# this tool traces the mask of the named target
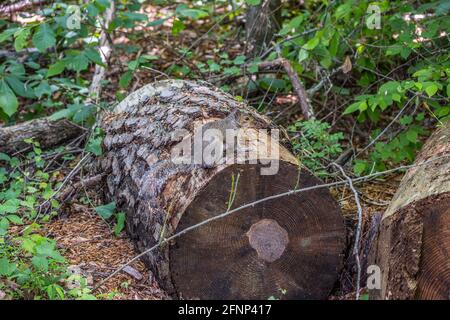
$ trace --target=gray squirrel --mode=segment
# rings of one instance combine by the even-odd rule
[[[234,110],[229,115],[222,119],[204,124],[196,134],[193,141],[192,140],[191,148],[194,152],[194,163],[199,164],[204,168],[210,168],[215,167],[218,163],[216,162],[222,160],[227,149],[229,141],[226,141],[227,131],[228,129],[237,130],[240,128],[241,114],[238,110]],[[217,150],[213,147],[218,143],[222,143],[222,153],[220,156],[207,151],[211,148],[213,152]],[[196,147],[196,142],[201,141],[202,145],[201,152],[195,149]],[[212,159],[204,159],[205,154],[212,156]],[[217,140],[221,138],[221,141]]]

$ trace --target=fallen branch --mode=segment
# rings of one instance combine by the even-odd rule
[[[338,164],[334,162],[331,164],[337,167],[348,182],[348,184],[354,195],[355,200],[357,207],[358,216],[356,233],[354,243],[353,253],[356,261],[357,269],[356,292],[356,300],[359,300],[360,292],[361,268],[361,263],[359,253],[360,242],[360,238],[362,226],[362,207],[359,198],[357,190],[353,187],[353,180],[347,175],[342,167]]]
[[[99,42],[99,46],[100,54],[103,64],[106,65],[110,57],[112,51],[111,42],[107,31],[110,23],[114,16],[115,8],[114,1],[110,1],[110,6],[105,10],[104,23],[100,36]],[[96,63],[94,73],[91,84],[89,88],[89,96],[97,101],[100,96],[102,87],[101,86],[101,82],[105,75],[106,70],[104,66],[98,65]]]
[[[95,186],[102,182],[104,178],[106,175],[106,173],[102,173],[92,177],[82,180],[67,187],[61,192],[59,196],[57,196],[58,200],[62,202],[66,202],[69,201],[72,196],[78,191],[82,188],[94,187]]]
[[[24,0],[16,3],[1,6],[0,9],[0,14],[9,14],[21,11],[28,8],[32,7],[36,5],[44,4],[48,0]]]
[[[37,119],[7,127],[0,127],[0,152],[11,154],[25,150],[31,147],[24,140],[32,138],[35,141],[39,142],[42,149],[54,147],[79,136],[87,129],[85,129],[67,120],[53,121],[44,118],[42,119]]]
[[[288,60],[283,58],[279,58],[274,60],[261,62],[258,67],[262,69],[268,69],[278,67],[283,67],[286,72],[299,99],[299,103],[304,117],[307,120],[316,118],[315,117],[313,109],[308,100],[308,96],[297,74]]]

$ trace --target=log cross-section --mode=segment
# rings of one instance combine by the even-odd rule
[[[419,164],[430,161],[425,165],[419,165],[411,168],[405,175],[392,201],[383,216],[379,230],[378,238],[370,259],[372,264],[379,266],[381,273],[381,289],[373,288],[370,293],[372,299],[450,299],[450,122],[446,123],[430,137],[417,157],[415,164]]]
[[[251,108],[207,84],[176,80],[167,80],[148,85],[131,94],[116,107],[112,113],[104,117],[102,124],[105,134],[104,144],[105,152],[100,164],[104,172],[109,172],[105,193],[108,201],[116,201],[118,208],[127,214],[127,231],[139,250],[143,251],[182,230],[226,211],[268,196],[294,189],[321,184],[320,180],[299,165],[280,138],[278,158],[268,155],[271,160],[280,160],[276,174],[261,174],[267,163],[252,161],[211,165],[192,163],[176,164],[171,157],[174,148],[186,138],[175,133],[184,129],[187,135],[194,136],[199,127],[219,128],[225,124],[228,128],[251,129],[266,129],[268,133],[277,128],[267,119]],[[342,253],[344,246],[344,227],[339,208],[327,189],[321,188],[264,202],[208,223],[145,255],[144,260],[162,286],[171,296],[188,299],[238,299],[279,297],[286,290],[285,298],[310,299],[326,299],[337,279],[342,263]],[[264,142],[250,139],[249,148]]]

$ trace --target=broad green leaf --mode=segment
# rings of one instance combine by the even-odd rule
[[[90,139],[87,145],[86,150],[91,152],[97,156],[98,156],[102,155],[103,151],[102,148],[102,143],[103,139],[100,137],[96,137],[98,138]]]
[[[2,236],[6,234],[8,230],[9,226],[9,221],[5,218],[0,218],[0,236]],[[1,216],[1,212],[0,214]]]
[[[4,113],[10,117],[17,111],[18,107],[18,101],[16,96],[14,93],[5,81],[6,80],[1,80],[0,83],[0,109],[2,109]]]
[[[40,271],[48,272],[48,261],[46,257],[40,256],[34,256],[31,261],[32,261],[33,266],[34,266]]]
[[[14,29],[8,29],[1,33],[0,34],[0,43],[1,43],[7,40],[14,35],[14,34],[17,30],[17,28],[12,28]]]
[[[89,59],[84,53],[80,52],[79,53],[75,53],[68,56],[64,59],[65,60],[67,69],[79,72],[87,69],[89,64]]]
[[[431,97],[437,93],[438,89],[439,89],[437,84],[435,83],[429,83],[425,88],[425,92],[429,95],[427,96]]]
[[[307,59],[309,55],[308,51],[303,48],[302,47],[299,51],[298,57],[298,61],[299,63]]]
[[[133,71],[137,69],[139,65],[139,61],[135,60],[133,60],[128,63],[128,68]]]
[[[44,80],[34,89],[36,96],[40,99],[45,95],[49,96],[52,92],[51,88],[48,82],[49,81]]]
[[[2,257],[1,259],[0,257],[0,275],[3,276],[11,276],[14,271],[16,270],[16,266],[14,263],[10,263],[6,257]]]
[[[53,121],[59,120],[65,118],[69,118],[74,114],[74,110],[68,108],[57,111],[48,117],[48,118]]]
[[[178,10],[177,11],[180,16],[181,16],[190,18],[194,20],[200,19],[208,16],[208,13],[205,11],[197,9],[183,8]]]
[[[178,35],[181,31],[185,29],[185,25],[179,20],[178,19],[174,19],[172,27],[172,33],[174,36]]]
[[[360,102],[356,102],[352,104],[346,108],[343,114],[345,115],[348,114],[352,113],[359,110]]]
[[[411,129],[406,132],[406,136],[407,138],[410,142],[415,143],[418,141],[418,132],[415,130]]]
[[[127,70],[120,78],[119,81],[119,85],[121,88],[125,88],[128,87],[133,77],[133,73],[131,70]]]
[[[10,162],[9,161],[11,160],[11,157],[5,153],[0,152],[0,161]]]
[[[98,51],[92,48],[86,48],[84,52],[85,54],[89,59],[90,60],[96,64],[101,66],[106,67],[102,60],[100,55]]]
[[[7,218],[11,223],[19,225],[24,223],[23,222],[21,218],[19,216],[15,215],[8,215]]]
[[[32,39],[32,41],[35,46],[39,51],[43,52],[47,49],[55,45],[56,44],[56,40],[55,35],[53,29],[46,23],[42,23],[44,24],[39,25]]]
[[[111,203],[104,205],[96,207],[95,210],[103,219],[107,219],[111,217],[114,213],[116,209],[116,205],[115,202],[111,202]]]
[[[5,79],[9,86],[14,92],[17,95],[27,98],[36,98],[34,91],[29,85],[25,85],[18,77],[14,76],[6,76]]]
[[[62,60],[61,60],[49,66],[49,68],[46,75],[47,78],[60,74],[64,71],[65,67],[65,62]]]
[[[30,35],[31,31],[29,28],[22,28],[14,34],[15,38],[14,45],[16,52],[18,52],[22,50],[27,46],[28,39]]]
[[[244,1],[248,4],[246,5],[255,6],[256,6],[260,4],[261,2],[261,0],[246,0]]]
[[[315,37],[311,39],[302,47],[306,50],[312,50],[319,44],[320,40],[320,38],[319,37]]]
[[[155,20],[151,22],[148,23],[147,26],[148,27],[156,26],[161,25],[167,20],[167,18],[165,19],[161,19]]]
[[[125,213],[121,212],[120,211],[117,215],[117,220],[116,225],[114,231],[116,236],[118,236],[123,229],[125,224]]]

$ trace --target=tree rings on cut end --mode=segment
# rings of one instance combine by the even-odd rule
[[[326,299],[337,279],[342,263],[342,253],[344,249],[345,233],[340,209],[325,187],[266,201],[211,222],[181,236],[170,248],[170,267],[173,284],[179,297],[187,299],[267,299],[272,296],[293,299]],[[238,181],[231,208],[235,208],[262,198],[299,188],[322,184],[320,180],[289,162],[281,161],[277,175],[260,175],[262,166],[258,164],[238,164],[227,167],[215,175],[197,194],[182,216],[177,228],[176,232],[227,211],[233,183]]]

